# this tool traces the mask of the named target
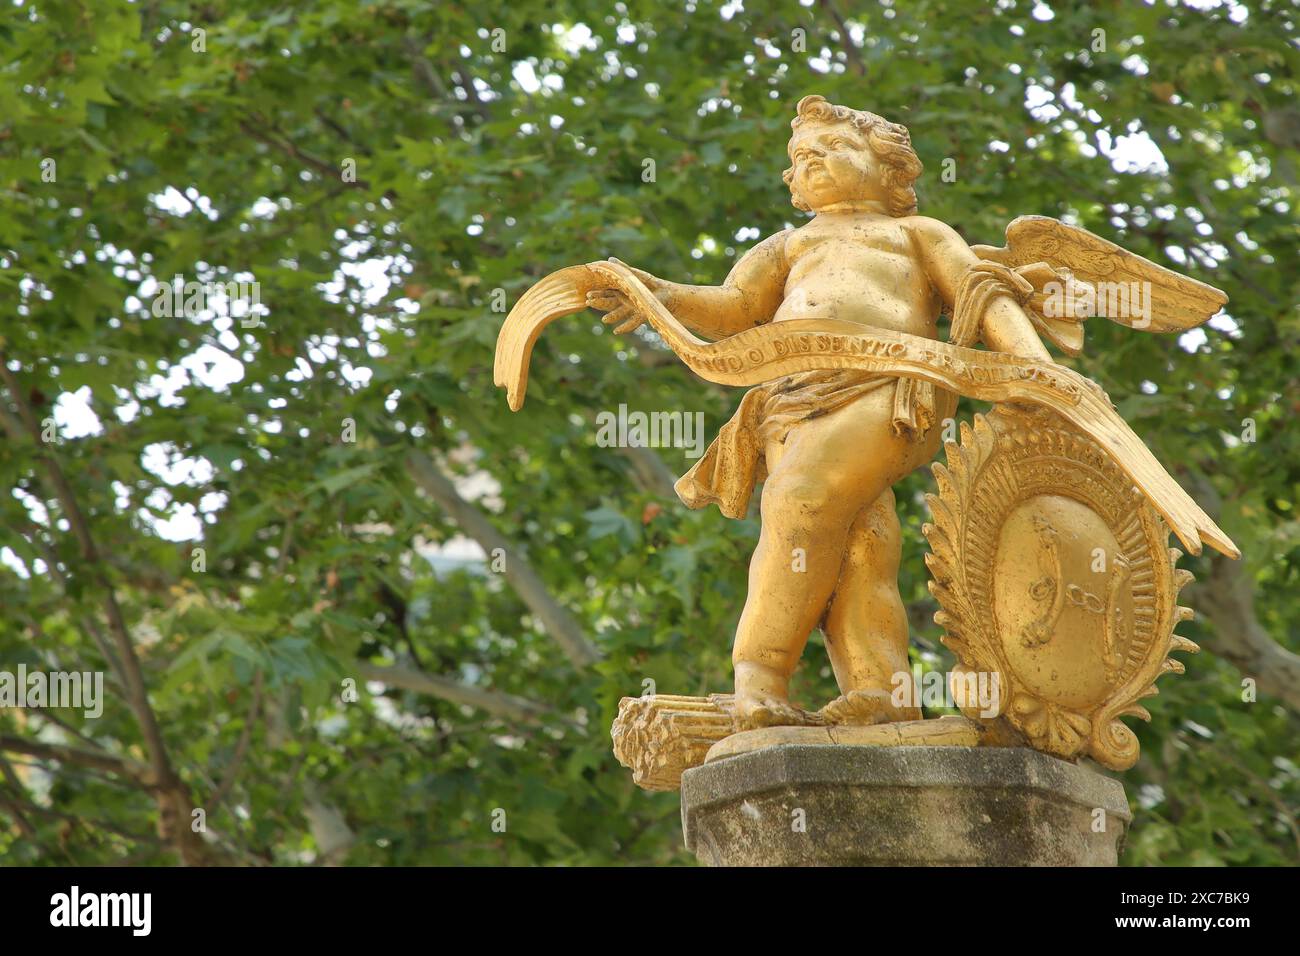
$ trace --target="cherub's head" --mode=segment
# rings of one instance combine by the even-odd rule
[[[798,104],[788,148],[792,166],[783,173],[783,180],[790,187],[793,206],[806,211],[845,201],[875,200],[881,202],[893,217],[915,214],[917,202],[913,184],[924,168],[911,145],[908,129],[872,113],[830,104],[820,95],[805,96]]]

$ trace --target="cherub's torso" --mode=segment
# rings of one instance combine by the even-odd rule
[[[809,318],[832,318],[934,338],[940,304],[911,239],[907,218],[894,218],[877,214],[840,213],[820,216],[786,235],[785,258],[789,269],[782,303],[773,321]]]

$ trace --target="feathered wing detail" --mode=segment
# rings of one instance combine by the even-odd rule
[[[1081,321],[1091,315],[1101,315],[1117,323],[1148,332],[1180,332],[1196,327],[1211,318],[1228,300],[1223,291],[1163,267],[1083,229],[1044,216],[1022,216],[1007,225],[1005,248],[980,245],[971,247],[980,257],[1020,271],[1040,264],[1068,272],[1075,281],[1092,287],[1092,292],[1080,288],[1068,301],[1082,312],[1062,315],[1059,309],[1046,309],[1047,299],[1040,286],[1028,304],[1039,319],[1063,329],[1074,323],[1078,328],[1077,336],[1066,333],[1077,347],[1065,349],[1076,354],[1082,343]]]

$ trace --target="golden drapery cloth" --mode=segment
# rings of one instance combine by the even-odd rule
[[[828,369],[795,373],[749,389],[730,420],[722,428],[701,459],[674,484],[678,496],[689,508],[698,509],[715,502],[725,516],[738,520],[745,516],[755,485],[767,477],[764,449],[773,441],[784,443],[791,427],[835,411],[884,386],[895,387],[892,426],[896,434],[917,438],[955,411],[957,397],[924,381],[852,370]],[[1057,275],[1052,269],[1044,272],[1035,265],[1013,269],[987,260],[973,264],[962,277],[955,297],[949,342],[968,348],[977,342],[984,313],[994,298],[1005,294],[1024,304],[1040,283]]]

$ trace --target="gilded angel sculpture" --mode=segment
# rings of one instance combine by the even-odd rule
[[[1136,759],[1136,744],[1117,716],[1146,713],[1136,703],[1162,671],[1182,668],[1165,653],[1196,648],[1171,632],[1184,613],[1173,600],[1186,572],[1174,572],[1165,523],[1194,554],[1205,544],[1236,558],[1236,546],[1170,477],[1115,411],[1101,387],[1052,360],[1043,338],[1070,355],[1080,352],[1087,313],[1156,333],[1184,330],[1204,322],[1227,301],[1222,292],[1136,256],[1081,229],[1044,217],[1021,217],[1007,227],[1007,247],[969,246],[950,225],[918,214],[914,184],[923,170],[905,127],[810,95],[797,104],[784,176],[794,205],[813,218],[766,238],[744,254],[720,286],[682,285],[611,260],[563,269],[536,284],[516,303],[499,336],[495,372],[515,411],[523,404],[531,348],[547,322],[592,306],[623,334],[647,321],[692,371],[711,382],[752,387],[702,458],[676,484],[678,495],[692,509],[714,504],[728,517],[741,518],[761,482],[761,535],[750,564],[748,594],[734,642],[735,696],[625,700],[622,757],[645,764],[633,723],[676,714],[687,751],[748,728],[778,725],[868,725],[919,720],[920,710],[896,695],[898,674],[908,672],[908,625],[897,582],[901,541],[892,485],[934,458],[960,394],[998,404],[947,448],[948,468],[938,465],[929,561],[948,642],[966,671],[995,671],[1010,691],[997,713],[1006,734],[1062,756],[1091,755],[1118,767]],[[841,696],[814,712],[790,701],[787,685],[811,631],[820,626]],[[681,765],[659,775],[647,763],[637,774],[642,785],[671,785]],[[669,758],[661,745],[657,763],[699,763],[701,752]],[[942,314],[951,316],[946,342],[938,339]]]

